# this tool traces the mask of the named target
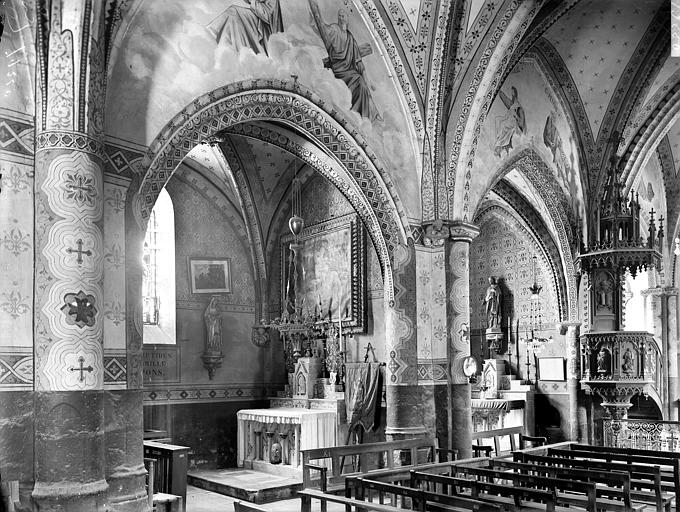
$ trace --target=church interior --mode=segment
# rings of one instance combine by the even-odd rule
[[[493,433],[509,429],[540,445],[609,447],[627,451],[622,462],[680,451],[679,286],[680,214],[680,8],[667,0],[2,0],[0,9],[0,511],[164,511],[153,498],[156,480],[176,462],[192,485],[201,486],[213,476],[248,471],[261,479],[287,478],[306,488],[309,468],[325,476],[332,464],[307,465],[316,448],[380,446],[401,450],[423,438],[458,460],[501,455]],[[377,465],[391,469],[405,459],[398,455]]]

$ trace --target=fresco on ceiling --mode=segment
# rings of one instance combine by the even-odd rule
[[[107,95],[107,134],[142,144],[149,144],[171,118],[197,97],[224,85],[254,78],[293,80],[314,91],[324,103],[327,110],[335,109],[342,113],[390,168],[397,190],[412,190],[421,180],[412,170],[419,168],[419,150],[414,145],[416,140],[402,94],[379,41],[366,26],[361,13],[351,0],[248,0],[196,0],[188,10],[181,0],[171,0],[162,2],[145,2],[114,43]],[[418,216],[420,211],[418,194],[400,194],[410,215]]]
[[[504,114],[496,116],[495,120],[496,130],[494,148],[494,156],[501,157],[504,151],[506,156],[513,147],[513,136],[524,134],[526,130],[526,120],[524,110],[519,101],[517,89],[513,86],[511,89],[511,97],[509,97],[500,89],[498,96],[508,111]]]
[[[576,140],[572,133],[562,106],[534,62],[524,60],[518,64],[502,86],[485,120],[477,148],[470,185],[470,203],[474,204],[487,191],[498,171],[519,152],[531,147],[550,168],[568,200],[575,215],[583,219],[585,215],[583,195],[579,175],[580,166]]]
[[[665,193],[663,185],[663,179],[661,165],[655,152],[647,163],[641,170],[634,182],[632,189],[638,194],[641,210],[640,215],[642,236],[646,239],[648,235],[649,222],[651,210],[653,207],[656,226],[658,230],[660,216],[664,216],[664,230],[667,231],[666,222],[667,217]]]
[[[35,54],[34,37],[32,28],[35,24],[35,14],[33,2],[27,2],[19,0],[9,0],[0,4],[0,15],[4,11],[4,28],[0,45],[0,106],[9,109],[35,115],[33,78],[35,74]]]

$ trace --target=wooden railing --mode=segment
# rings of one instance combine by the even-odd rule
[[[662,452],[680,452],[680,422],[674,421],[623,419],[604,419],[603,425],[604,446],[613,447],[656,450]]]

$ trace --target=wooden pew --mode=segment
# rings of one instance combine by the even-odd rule
[[[498,480],[507,481],[527,487],[550,490],[555,493],[557,504],[570,505],[576,505],[590,512],[596,512],[597,508],[596,499],[596,484],[589,482],[513,472],[483,468],[471,467],[463,465],[452,466],[452,477],[460,474],[474,477],[494,483]],[[610,502],[605,510],[625,512],[632,512],[632,507],[625,508],[622,503]],[[605,509],[602,504],[599,509]],[[560,491],[568,491],[563,493]]]
[[[326,493],[322,491],[314,489],[301,489],[297,493],[301,500],[301,511],[311,510],[311,500],[316,499],[320,501],[322,510],[326,510],[328,502],[340,503],[346,506],[346,510],[352,510],[363,511],[368,510],[382,512],[403,512],[403,509],[383,504],[364,501],[335,494]]]
[[[492,430],[484,432],[476,432],[472,433],[472,438],[473,444],[472,448],[475,456],[491,456],[492,450],[495,456],[499,456],[504,453],[502,446],[503,439],[507,438],[510,446],[508,453],[515,450],[529,448],[528,443],[534,447],[546,445],[548,438],[541,436],[533,436],[525,435],[523,427],[519,426]],[[487,440],[492,439],[492,445],[486,444],[481,444],[481,440]]]
[[[411,499],[411,509],[420,511],[433,510],[438,505],[443,506],[444,510],[454,512],[474,511],[481,512],[500,512],[501,507],[490,503],[465,497],[429,492],[423,489],[368,480],[358,477],[349,477],[346,482],[346,496],[350,497],[353,490],[356,499],[371,501],[375,494],[382,505],[386,497],[390,498],[391,506],[396,506],[400,501],[403,508],[408,500]]]
[[[452,494],[457,493],[456,488],[469,489],[471,499],[482,500],[501,505],[505,509],[509,508],[523,511],[536,510],[542,510],[546,512],[568,511],[573,512],[583,510],[576,507],[565,508],[556,506],[556,496],[554,491],[533,489],[517,486],[508,486],[467,479],[421,472],[413,470],[410,487],[416,488],[420,485],[434,485],[433,491],[437,492],[437,487],[442,488],[440,493],[446,494],[450,488]]]
[[[382,456],[388,469],[408,470],[433,461],[437,455],[453,452],[455,457],[455,451],[439,449],[436,437],[392,441],[302,450],[303,480],[303,488],[308,489],[313,487],[316,481],[312,479],[312,470],[320,473],[319,487],[322,492],[333,493],[344,491],[346,478],[353,476],[368,476],[383,469],[370,467],[369,460],[370,456]],[[395,457],[403,452],[407,452],[410,460],[395,467]],[[329,458],[331,463],[330,468],[311,462]],[[350,470],[346,471],[346,462],[354,457],[358,459],[358,465],[350,465]],[[326,502],[322,501],[322,512],[325,512]],[[303,507],[308,502],[303,500]],[[301,512],[308,512],[307,508]]]
[[[560,467],[569,469],[588,470],[599,470],[611,473],[610,481],[605,483],[608,487],[615,487],[620,477],[615,476],[616,472],[622,472],[630,476],[630,486],[622,488],[624,502],[629,502],[633,492],[630,487],[635,486],[650,489],[653,493],[652,497],[644,494],[639,495],[645,503],[651,500],[656,504],[661,504],[661,508],[665,510],[668,500],[663,500],[663,488],[660,475],[660,468],[652,466],[637,466],[621,463],[609,463],[602,461],[589,461],[562,457],[538,455],[525,452],[514,452],[513,457],[515,462],[552,467]],[[618,493],[612,492],[611,497]]]
[[[602,460],[606,462],[618,462],[630,464],[636,467],[643,465],[665,467],[669,470],[662,469],[661,473],[662,489],[675,492],[676,507],[680,501],[680,458],[666,457],[664,452],[656,452],[655,456],[647,455],[641,455],[635,454],[633,449],[629,449],[631,453],[616,453],[611,451],[605,452],[586,450],[548,448],[548,455],[555,455],[560,457],[579,458],[589,460]]]
[[[654,490],[654,482],[645,482],[644,486],[652,491],[631,490],[631,476],[627,472],[586,469],[581,469],[570,467],[558,467],[539,464],[526,464],[500,459],[494,459],[489,462],[489,467],[518,472],[526,474],[543,475],[562,479],[589,482],[596,484],[595,490],[598,509],[611,510],[639,510],[648,505],[656,506],[657,512],[670,512],[671,498],[661,499]]]

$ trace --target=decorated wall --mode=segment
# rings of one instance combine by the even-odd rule
[[[557,297],[549,262],[532,237],[507,211],[496,215],[490,215],[483,219],[480,228],[480,235],[472,241],[470,255],[471,353],[480,360],[489,357],[488,347],[482,338],[487,324],[484,301],[490,275],[496,277],[502,291],[502,326],[505,336],[501,357],[508,361],[514,375],[522,380],[527,379],[527,353],[526,344],[523,340],[530,332],[531,296],[529,288],[534,283],[533,256],[536,255],[536,283],[543,288],[540,293],[540,313],[542,330],[535,332],[535,336],[554,339],[535,353],[536,358],[547,357],[566,357],[564,337],[556,326],[559,320]],[[553,440],[568,434],[568,400],[565,381],[546,381],[538,380],[536,410],[537,431]],[[534,355],[529,353],[529,378],[536,381],[536,362]],[[508,347],[508,318],[511,318],[510,343]]]
[[[265,381],[265,350],[251,344],[251,329],[255,322],[255,291],[251,258],[246,241],[241,235],[243,220],[235,211],[223,208],[213,199],[221,193],[205,181],[184,174],[173,177],[167,186],[175,211],[176,311],[177,324],[176,345],[144,345],[144,398],[146,427],[169,430],[175,443],[192,447],[191,462],[194,466],[235,464],[235,457],[231,457],[225,447],[236,445],[236,410],[243,408],[262,406],[264,397],[272,393]],[[229,258],[231,292],[219,294],[218,306],[222,319],[222,351],[225,358],[211,380],[201,358],[205,346],[206,332],[204,314],[211,297],[211,293],[192,293],[189,278],[189,261],[191,257],[208,258]]]
[[[203,0],[192,2],[192,10],[186,10],[184,2],[174,0],[165,2],[144,2],[118,31],[111,55],[107,93],[106,133],[142,144],[150,144],[168,121],[198,97],[224,85],[254,78],[293,81],[314,91],[324,108],[340,112],[392,170],[392,181],[403,194],[407,211],[413,216],[420,215],[419,194],[405,193],[420,187],[418,150],[411,118],[395,76],[381,43],[366,26],[364,8],[348,0],[339,5],[332,0],[272,0],[250,4],[236,0]],[[348,29],[356,42],[349,55],[344,54],[340,44],[344,28]],[[260,22],[263,27],[264,38],[249,33]]]

